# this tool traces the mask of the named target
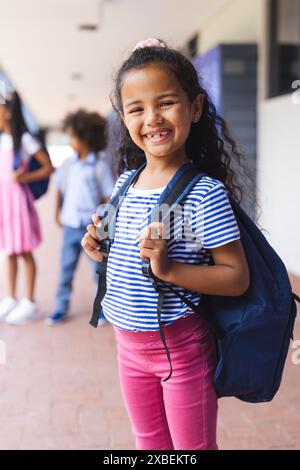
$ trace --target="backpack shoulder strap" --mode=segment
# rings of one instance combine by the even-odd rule
[[[106,205],[101,219],[103,223],[105,231],[108,235],[107,239],[103,240],[100,245],[100,250],[108,254],[110,249],[110,245],[113,241],[115,230],[115,226],[117,213],[121,205],[127,191],[134,180],[135,180],[146,164],[143,164],[125,180],[114,196]],[[92,317],[89,323],[96,328],[98,324],[99,315],[101,310],[101,303],[106,292],[106,282],[107,260],[106,256],[103,261],[98,264],[97,272],[99,275],[98,287],[96,296],[94,301]]]
[[[148,215],[148,225],[152,222],[163,222],[168,219],[175,206],[177,206],[190,192],[197,182],[201,180],[206,174],[197,169],[194,165],[187,163],[180,168],[169,182],[168,184],[155,205]],[[144,274],[147,272],[147,264],[149,267],[149,274],[151,273],[150,262],[144,260],[142,269]],[[166,209],[161,217],[160,208],[163,204]]]
[[[113,205],[118,208],[118,202],[120,198],[124,196],[132,183],[136,180],[138,176],[145,167],[147,163],[143,163],[142,165],[131,174],[129,175],[113,197],[112,197],[108,203]],[[119,204],[119,208],[120,206],[122,204]]]
[[[115,231],[115,227],[117,214],[125,196],[128,190],[131,185],[137,178],[146,165],[144,162],[140,167],[127,177],[116,193],[108,202],[105,206],[101,218],[104,231],[108,234],[106,244],[110,244],[113,243]],[[106,249],[105,252],[109,252]]]

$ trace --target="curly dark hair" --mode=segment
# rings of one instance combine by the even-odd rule
[[[13,146],[15,154],[20,150],[21,144],[22,136],[24,132],[28,132],[28,128],[25,122],[22,109],[22,101],[20,96],[17,91],[13,91],[11,97],[7,99],[5,105],[10,112],[10,117],[9,121],[13,142]]]
[[[106,123],[106,119],[99,114],[95,112],[89,112],[83,109],[80,109],[75,112],[68,114],[65,118],[63,122],[63,130],[71,129],[77,138],[85,142],[88,146],[90,150],[94,152],[98,152],[106,148],[106,129],[107,125]]]
[[[230,134],[224,119],[217,114],[216,109],[207,92],[201,84],[201,79],[193,65],[186,57],[176,50],[169,48],[163,40],[166,47],[147,47],[136,49],[122,65],[114,78],[115,86],[110,95],[110,99],[113,107],[119,116],[116,123],[119,136],[119,146],[116,155],[119,174],[125,170],[136,168],[145,161],[145,153],[132,140],[128,131],[120,116],[123,111],[121,96],[121,90],[125,74],[131,70],[151,65],[158,64],[173,73],[186,93],[191,104],[200,93],[204,96],[202,115],[198,122],[192,123],[191,128],[186,144],[186,152],[188,157],[194,164],[200,170],[224,183],[228,189],[231,196],[240,203],[243,197],[242,185],[247,184],[247,195],[253,196],[256,192],[249,190],[249,181],[254,190],[255,183],[246,166],[241,161],[241,155],[237,149],[236,143]],[[241,177],[237,182],[238,173]]]

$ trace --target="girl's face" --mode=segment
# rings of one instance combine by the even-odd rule
[[[133,141],[145,152],[146,157],[162,158],[167,157],[171,159],[186,157],[185,150],[185,143],[188,137],[192,122],[200,119],[203,102],[202,94],[198,96],[195,101],[191,104],[186,93],[173,73],[158,65],[149,65],[142,68],[132,70],[126,73],[121,90],[121,96],[123,108],[121,115]]]
[[[8,109],[6,105],[1,104],[0,107],[0,131],[2,131],[8,126],[9,122],[10,114]]]

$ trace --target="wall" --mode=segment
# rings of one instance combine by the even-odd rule
[[[299,212],[300,198],[300,161],[299,138],[300,104],[292,104],[291,94],[266,101],[267,91],[268,13],[268,0],[230,0],[208,21],[205,27],[200,31],[199,50],[201,54],[220,43],[241,43],[258,42],[258,112],[257,116],[258,134],[257,179],[258,192],[257,196],[260,207],[260,214],[259,223],[268,239],[282,258],[291,273],[300,276],[300,248],[299,244],[300,224]]]
[[[265,98],[267,93],[267,61],[266,63],[268,44],[267,32],[268,10],[268,4],[269,0],[228,0],[217,12],[217,13],[208,20],[204,28],[199,29],[199,41],[198,45],[199,53],[201,54],[218,44],[223,43],[258,43],[258,54],[260,59],[258,63],[258,85],[257,96],[259,101]]]
[[[259,151],[257,166],[258,170],[258,185],[259,189],[258,198],[261,205],[262,214],[259,223],[268,231],[267,236],[273,246],[283,259],[289,271],[300,276],[300,220],[299,216],[300,196],[300,152],[299,147],[300,141],[299,136],[300,104],[292,104],[291,94],[265,101],[260,104]]]
[[[265,0],[229,0],[225,4],[206,24],[206,26],[199,31],[200,35],[199,46],[199,52],[202,53],[219,43],[234,43],[257,42],[261,36],[262,26],[260,19]]]

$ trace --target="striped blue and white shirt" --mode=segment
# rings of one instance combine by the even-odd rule
[[[114,241],[111,247],[107,268],[107,290],[102,303],[103,312],[108,321],[118,328],[134,331],[158,330],[157,309],[158,294],[149,280],[143,276],[141,269],[142,261],[139,255],[139,236],[148,224],[147,216],[158,200],[165,187],[148,190],[137,189],[131,186],[128,191],[123,201],[118,214]],[[196,184],[180,205],[181,213],[170,225],[170,233],[174,235],[168,240],[168,258],[184,263],[208,265],[212,259],[210,249],[229,243],[240,238],[240,232],[227,195],[227,191],[223,183],[207,175]],[[161,314],[161,320],[164,325],[170,324],[181,317],[193,313],[184,303],[171,292],[165,289],[165,296]],[[201,293],[191,292],[176,286],[171,286],[197,304],[201,299]],[[122,174],[116,182],[112,195],[114,195],[125,180],[134,170],[130,170]],[[180,216],[183,230],[176,230]]]

